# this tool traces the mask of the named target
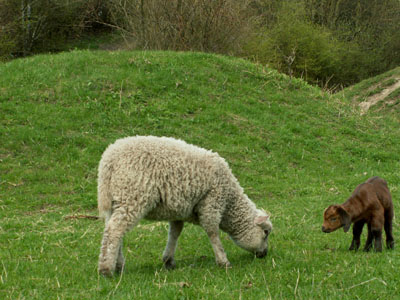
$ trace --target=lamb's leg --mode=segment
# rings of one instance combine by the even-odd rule
[[[384,223],[384,210],[382,209],[377,211],[372,215],[371,226],[371,231],[374,241],[374,247],[376,252],[382,252],[382,230]]]
[[[382,230],[380,229],[372,229],[372,233],[374,240],[374,247],[376,252],[382,252]]]
[[[368,252],[371,249],[372,245],[373,236],[372,234],[371,225],[372,224],[368,223],[368,234],[364,249],[364,251]]]
[[[393,208],[390,208],[392,209],[386,211],[385,214],[384,227],[386,235],[386,245],[388,249],[394,249],[394,240],[392,232],[392,228],[393,212]]]
[[[126,213],[123,209],[116,209],[111,216],[111,217],[107,223],[104,231],[101,249],[99,259],[98,269],[100,274],[107,276],[112,276],[116,268],[117,260],[121,246],[121,242],[122,238],[128,229],[128,219]]]
[[[172,269],[176,267],[176,262],[175,264],[174,256],[177,244],[178,239],[182,231],[184,225],[184,221],[171,221],[169,231],[167,244],[163,254],[163,261],[167,269]]]
[[[364,220],[360,220],[360,221],[354,223],[353,228],[353,239],[350,247],[349,250],[353,250],[357,251],[359,249],[360,243],[360,238],[365,222]]]

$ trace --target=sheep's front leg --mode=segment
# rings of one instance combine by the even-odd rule
[[[178,239],[182,231],[184,225],[184,221],[171,221],[169,231],[167,244],[163,254],[163,261],[167,269],[173,269],[177,266],[176,265],[174,258],[175,253]]]
[[[219,235],[219,225],[221,221],[221,216],[220,209],[219,205],[224,202],[217,198],[223,193],[217,190],[211,190],[208,194],[197,206],[197,214],[199,219],[199,223],[207,233],[215,255],[216,263],[220,266],[226,267],[230,267],[230,263],[227,258],[226,254],[223,248]]]
[[[227,258],[226,254],[223,248],[219,235],[219,230],[210,230],[206,229],[206,231],[210,240],[214,253],[215,254],[216,262],[219,266],[226,267],[230,267],[230,263]]]
[[[99,259],[98,269],[100,274],[107,276],[112,276],[116,268],[117,264],[117,259],[120,264],[123,257],[119,258],[122,254],[121,245],[122,238],[128,229],[128,221],[125,213],[117,211],[115,211],[110,218],[107,223],[104,231],[101,249]],[[117,268],[122,267],[122,265]]]
[[[117,261],[116,266],[116,270],[117,272],[121,272],[124,266],[125,262],[125,261],[122,250],[123,246],[123,240],[121,237],[121,240],[118,253]]]

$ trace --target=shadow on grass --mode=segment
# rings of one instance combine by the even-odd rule
[[[165,268],[161,261],[161,259],[153,262],[137,263],[127,260],[124,272],[129,273],[135,273],[152,275],[156,272],[178,272],[191,269],[194,271],[209,270],[223,270],[226,268],[221,267],[216,264],[214,256],[206,256],[202,255],[202,256],[182,258],[176,258],[176,268],[170,270]],[[255,265],[259,263],[264,263],[272,258],[270,255],[260,259],[249,253],[244,252],[244,253],[234,255],[229,258],[231,265],[233,269],[248,265]]]

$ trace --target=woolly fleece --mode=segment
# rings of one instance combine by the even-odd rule
[[[106,149],[101,158],[98,175],[98,206],[100,215],[105,218],[106,223],[99,260],[99,272],[105,275],[112,275],[115,269],[120,270],[124,263],[122,251],[122,239],[125,233],[139,222],[143,218],[151,220],[163,220],[171,222],[167,245],[163,255],[163,260],[167,268],[175,267],[174,255],[179,235],[182,230],[184,221],[201,225],[208,235],[214,251],[217,264],[229,267],[229,262],[223,249],[219,236],[219,229],[225,231],[241,247],[254,253],[260,258],[267,254],[267,239],[272,227],[269,217],[264,211],[256,209],[255,205],[244,193],[225,160],[216,153],[173,138],[148,136],[137,136],[120,139]]]

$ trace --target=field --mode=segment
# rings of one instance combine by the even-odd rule
[[[200,53],[72,51],[55,55],[41,55],[0,64],[0,299],[364,299],[395,299],[400,293],[400,257],[397,249],[380,253],[348,252],[352,235],[341,230],[326,235],[321,230],[323,210],[330,204],[345,202],[357,184],[374,175],[387,179],[394,200],[395,212],[399,212],[400,126],[397,103],[362,113],[354,96],[368,88],[362,85],[335,95],[329,94],[298,79],[290,78],[275,71],[237,58]],[[171,272],[162,267],[161,256],[167,239],[168,223],[143,221],[124,238],[126,265],[122,273],[110,279],[98,276],[96,267],[104,224],[91,216],[97,216],[96,189],[97,166],[104,148],[118,138],[133,135],[172,136],[217,152],[227,160],[246,193],[257,205],[270,213],[274,229],[269,239],[270,246],[267,258],[258,259],[233,244],[225,233],[220,234],[232,268],[224,269],[216,266],[211,246],[205,232],[199,227],[187,223],[179,240],[176,256],[177,268]],[[400,235],[398,221],[394,219],[394,236],[397,242]],[[361,243],[367,238],[364,231]]]

